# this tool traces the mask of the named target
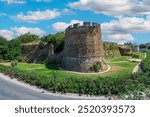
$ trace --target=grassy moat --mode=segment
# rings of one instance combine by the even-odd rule
[[[53,67],[52,69],[48,68],[43,64],[36,64],[20,63],[18,64],[17,68],[21,70],[25,70],[30,71],[41,74],[49,76],[55,71],[56,73],[57,71],[56,75],[58,78],[65,77],[74,77],[81,78],[85,77],[88,78],[92,77],[92,78],[96,76],[123,76],[129,74],[131,74],[133,69],[137,64],[138,63],[133,63],[128,62],[124,63],[110,63],[110,65],[112,68],[109,72],[101,74],[89,74],[85,75],[87,74],[74,73],[70,71],[59,70],[57,66],[58,65],[49,65]],[[56,69],[53,69],[54,68]]]
[[[32,72],[39,74],[45,75],[47,76],[51,76],[55,71],[56,73],[56,77],[59,78],[69,77],[84,78],[95,78],[100,76],[101,77],[123,77],[131,74],[133,70],[138,63],[136,62],[130,62],[126,60],[131,57],[129,56],[121,56],[116,58],[115,58],[107,61],[108,65],[111,67],[110,71],[109,71],[105,73],[99,74],[101,73],[93,74],[87,74],[77,73],[70,71],[60,70],[58,66],[59,65],[53,64],[49,64],[47,67],[45,64],[41,64],[25,63],[21,62],[16,66],[18,69],[27,71]],[[143,59],[144,59],[145,54],[141,54],[140,58]],[[9,63],[8,64],[9,66]]]
[[[129,56],[123,56],[119,57],[115,59],[109,60],[108,63],[111,67],[111,70],[105,73],[99,74],[83,74],[71,72],[72,71],[59,70],[58,66],[59,65],[51,64],[47,66],[43,64],[35,64],[23,63],[19,63],[17,67],[18,69],[23,70],[24,70],[37,73],[49,76],[52,75],[53,72],[57,72],[56,75],[56,77],[61,78],[61,77],[65,78],[63,77],[68,77],[85,78],[94,78],[100,76],[102,77],[107,76],[115,77],[120,76],[125,77],[123,76],[129,75],[133,72],[132,71],[134,68],[138,63],[134,62],[129,62],[125,59],[129,58]]]

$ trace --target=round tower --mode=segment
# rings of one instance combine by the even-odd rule
[[[62,64],[62,68],[68,70],[72,71],[85,72],[94,72],[96,68],[99,71],[103,71],[107,69],[107,65],[104,59],[104,55],[103,46],[101,38],[101,33],[100,24],[87,22],[84,22],[83,25],[77,24],[72,25],[74,26],[70,26],[66,29],[65,38],[65,42],[63,56]]]

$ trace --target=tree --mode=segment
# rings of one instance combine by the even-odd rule
[[[54,50],[55,52],[59,52],[63,50],[65,38],[65,34],[63,33],[57,33],[53,35],[50,35],[52,34],[42,37],[41,40],[47,42],[49,44],[53,44],[54,46]]]
[[[124,45],[133,46],[133,43],[131,42],[126,42],[128,43],[124,43]]]
[[[39,36],[38,36],[34,34],[27,33],[22,35],[21,35],[14,40],[21,42],[19,43],[27,43],[35,41],[39,41]]]
[[[140,48],[146,48],[147,47],[146,44],[140,44]]]
[[[8,59],[11,60],[18,59],[16,58],[22,55],[22,54],[20,41],[19,41],[15,39],[10,41],[9,40],[8,46],[9,50],[8,55]]]
[[[20,56],[21,56],[21,49],[20,42],[19,41],[14,39],[14,40],[7,41],[5,38],[1,37],[0,38],[0,59],[5,60],[13,60]]]
[[[0,36],[0,59],[6,59],[9,49],[8,48],[8,43],[6,39]]]

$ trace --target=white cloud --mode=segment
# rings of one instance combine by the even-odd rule
[[[119,18],[119,20],[114,20],[108,23],[103,23],[102,25],[102,29],[105,34],[116,34],[121,33],[119,34],[135,33],[150,33],[150,16],[146,16],[148,17],[146,19],[142,18],[132,17],[127,17]]]
[[[45,32],[39,28],[35,28],[23,27],[14,27],[10,29],[15,33],[16,37],[17,36],[28,33],[35,34],[41,37],[42,36],[46,33]]]
[[[114,20],[108,23],[104,23],[101,25],[102,29],[102,33],[103,33],[105,39],[111,41],[121,43],[123,43],[127,41],[131,41],[134,40],[133,36],[130,34],[137,33],[150,33],[150,16],[149,17],[148,15],[146,19],[142,18],[132,17],[124,17],[117,19],[119,20]]]
[[[69,23],[61,22],[57,22],[53,24],[52,25],[53,30],[57,32],[61,32],[65,31],[65,29],[69,26],[73,24],[78,23],[82,24],[84,22],[82,21],[77,20],[73,20]]]
[[[88,10],[92,11],[96,13],[101,13],[106,15],[115,16],[120,16],[127,15],[132,16],[149,15],[150,13],[150,9],[149,2],[150,4],[149,0],[144,0],[145,2],[138,1],[140,2],[138,2],[134,0],[130,1],[132,0],[80,0],[77,2],[73,2],[68,4],[68,6],[70,6],[72,8],[84,10]]]
[[[0,0],[0,2],[6,2],[8,4],[22,4],[26,3],[26,0]]]
[[[130,42],[134,40],[134,37],[130,34],[107,34],[109,35],[105,35],[104,37],[107,41],[114,42],[121,44],[122,44],[126,42]]]
[[[3,29],[4,30],[0,30],[0,36],[1,36],[7,39],[8,40],[10,40],[14,38],[14,34],[11,30]]]
[[[44,11],[33,11],[35,12],[31,11],[29,11],[28,10],[27,15],[24,15],[21,11],[21,13],[14,17],[13,18],[14,20],[18,20],[31,23],[36,23],[37,21],[46,20],[50,20],[58,17],[62,14],[60,12],[55,9],[51,10],[48,9]]]
[[[1,36],[7,39],[8,40],[10,40],[14,38],[23,34],[29,33],[34,34],[40,36],[40,37],[45,35],[45,32],[39,28],[35,28],[25,27],[14,27],[10,28],[8,31],[8,29],[4,29],[0,30],[0,36]]]

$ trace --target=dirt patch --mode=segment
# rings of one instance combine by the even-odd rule
[[[12,64],[9,62],[2,62],[4,63],[0,63],[0,65],[9,66]]]
[[[116,71],[122,69],[124,69],[124,67],[123,67],[112,65],[111,68],[112,66],[112,71]]]

